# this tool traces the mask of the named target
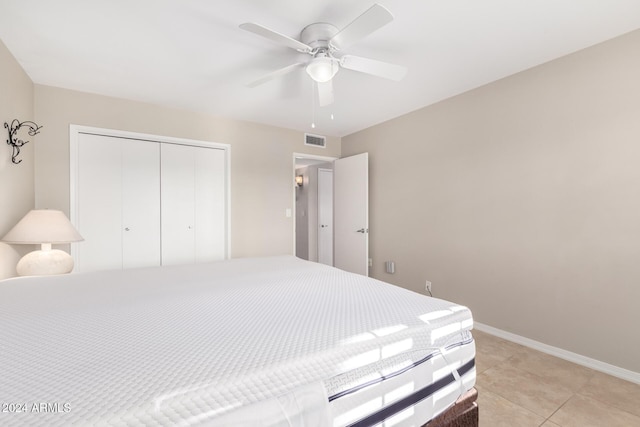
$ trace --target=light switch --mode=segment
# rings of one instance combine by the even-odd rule
[[[292,216],[292,209],[288,208],[287,208],[285,212],[285,214],[287,218],[291,218]]]
[[[392,261],[386,261],[385,263],[385,267],[386,273],[390,274],[394,274],[395,272],[395,263]]]

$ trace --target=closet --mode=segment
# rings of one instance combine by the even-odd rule
[[[150,266],[196,263],[220,260],[228,257],[228,149],[226,145],[72,126],[71,139],[71,219],[86,241],[71,245],[77,272]]]

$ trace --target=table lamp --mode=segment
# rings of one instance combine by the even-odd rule
[[[16,268],[18,275],[22,276],[33,275],[50,275],[71,273],[73,266],[73,258],[66,252],[51,248],[52,244],[60,244],[80,241],[84,240],[70,222],[63,212],[56,210],[31,210],[2,238],[3,242],[11,244],[41,244],[41,249],[29,253],[20,259]]]

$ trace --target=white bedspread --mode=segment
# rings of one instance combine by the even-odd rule
[[[265,425],[266,415],[256,424],[251,420],[258,414],[271,414],[275,425],[297,419],[305,425],[324,425],[329,418],[325,394],[339,391],[340,385],[330,381],[387,361],[389,366],[401,353],[422,352],[445,345],[472,328],[471,314],[465,307],[421,295],[368,278],[288,256],[250,259],[239,259],[209,264],[89,273],[43,278],[20,278],[0,281],[0,403],[14,404],[11,411],[0,412],[0,425],[115,425]],[[343,387],[353,386],[353,379],[348,379]]]

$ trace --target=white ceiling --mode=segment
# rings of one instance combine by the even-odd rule
[[[130,99],[311,132],[312,114],[312,82],[303,70],[252,89],[245,85],[273,70],[310,58],[238,28],[240,23],[253,21],[297,39],[302,28],[313,22],[329,22],[341,29],[369,7],[374,0],[55,0],[2,0],[0,4],[0,37],[35,83]],[[334,79],[335,103],[329,107],[315,108],[316,134],[343,136],[531,67],[625,33],[640,28],[640,0],[378,0],[396,16],[394,21],[347,49],[343,52],[408,66],[409,72],[402,82],[394,82],[342,69]]]

